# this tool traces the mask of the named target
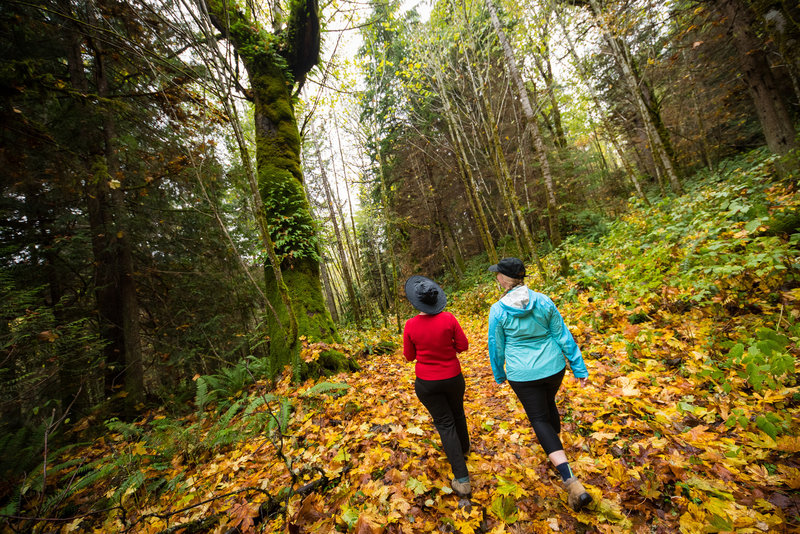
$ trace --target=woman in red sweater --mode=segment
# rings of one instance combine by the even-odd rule
[[[465,384],[457,354],[468,349],[468,341],[459,323],[451,313],[443,312],[447,299],[442,289],[434,281],[422,276],[412,276],[405,284],[406,297],[420,313],[406,322],[403,335],[405,359],[415,361],[415,389],[416,395],[429,412],[441,439],[444,451],[451,466],[454,478],[450,484],[457,495],[464,497],[471,493],[469,474],[465,461],[470,447],[469,437],[463,403]]]

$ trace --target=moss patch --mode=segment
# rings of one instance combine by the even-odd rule
[[[298,331],[310,341],[338,342],[338,337],[329,313],[325,305],[319,275],[319,268],[317,262],[307,258],[293,261],[287,261],[282,269],[282,273],[290,294],[298,324]],[[291,340],[286,339],[284,331],[275,319],[274,314],[268,313],[267,323],[270,340],[270,354],[277,370],[290,363],[298,361],[298,346],[290,346]],[[277,311],[283,326],[288,327],[288,314],[283,306],[272,269],[268,266],[265,273],[266,279],[267,297]]]
[[[316,360],[309,362],[303,362],[300,372],[300,380],[302,381],[312,377],[327,376],[331,376],[338,373],[348,371],[348,372],[360,370],[360,366],[351,357],[344,353],[336,350],[328,350],[319,354]]]

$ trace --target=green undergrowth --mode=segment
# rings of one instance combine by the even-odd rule
[[[647,205],[634,197],[624,215],[605,224],[605,233],[570,236],[558,254],[567,256],[571,270],[566,276],[558,275],[559,265],[554,253],[543,258],[552,279],[545,284],[529,264],[528,286],[552,297],[572,325],[585,323],[593,342],[601,346],[619,342],[625,343],[633,370],[643,344],[653,344],[660,334],[657,329],[671,330],[678,341],[672,349],[663,351],[665,359],[679,372],[689,372],[681,366],[688,356],[678,346],[698,334],[704,340],[701,352],[692,355],[702,370],[699,375],[710,392],[726,394],[734,387],[743,387],[757,395],[796,384],[795,362],[800,329],[800,196],[793,182],[777,179],[775,157],[758,150],[721,163],[715,171],[703,170],[685,183],[687,193],[681,197],[669,196]],[[471,287],[454,291],[448,308],[457,315],[486,317],[490,305],[502,295],[490,273],[485,258],[476,258],[468,271]],[[756,426],[774,438],[788,425],[774,415],[759,417]],[[624,334],[625,325],[643,327],[643,339]],[[747,427],[732,414],[726,424]],[[709,330],[694,334],[690,331],[699,325]]]
[[[545,289],[558,292],[570,286],[565,296],[572,297],[579,291],[589,291],[598,300],[613,295],[617,300],[627,303],[653,302],[662,305],[679,303],[683,306],[723,306],[729,314],[745,308],[760,296],[774,302],[779,287],[797,284],[800,265],[797,252],[800,239],[800,216],[798,195],[786,184],[774,181],[774,161],[760,150],[726,162],[713,173],[703,172],[686,184],[687,192],[683,197],[666,197],[649,207],[634,199],[624,216],[608,225],[608,233],[596,241],[573,238],[568,240],[565,250],[574,271],[567,279],[558,280]]]
[[[596,300],[613,298],[643,316],[662,307],[685,309],[697,306],[712,306],[721,314],[739,314],[757,310],[759,299],[775,306],[779,304],[781,291],[800,286],[800,198],[789,183],[776,181],[773,157],[758,150],[722,163],[714,172],[702,171],[686,183],[687,193],[681,197],[669,196],[647,205],[632,197],[625,215],[604,225],[605,234],[571,235],[557,254],[566,256],[570,266],[569,274],[560,276],[555,253],[543,258],[551,279],[545,284],[529,262],[528,285],[553,297],[556,302],[574,302],[580,293]],[[470,261],[464,282],[453,286],[449,308],[468,315],[483,315],[500,294],[493,277],[487,270],[488,262],[484,255]]]

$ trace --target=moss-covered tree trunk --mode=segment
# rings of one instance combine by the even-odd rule
[[[257,21],[251,19],[230,4],[219,0],[208,0],[205,4],[212,24],[230,41],[244,64],[249,76],[251,89],[248,95],[254,104],[256,147],[257,181],[265,220],[274,248],[276,260],[265,266],[266,296],[277,312],[267,316],[271,360],[274,372],[296,359],[299,347],[297,336],[304,336],[311,340],[331,341],[337,338],[333,323],[325,304],[321,283],[316,230],[304,189],[300,154],[301,146],[299,132],[292,102],[292,91],[318,61],[320,32],[316,0],[297,0],[290,3],[290,12],[286,27],[273,34],[266,32]],[[296,318],[296,330],[290,326]]]
[[[262,59],[249,67],[255,108],[254,113],[257,152],[256,156],[258,183],[267,221],[280,263],[283,279],[286,285],[297,322],[298,333],[312,340],[333,340],[335,336],[334,326],[324,301],[320,280],[319,259],[317,252],[315,226],[303,186],[303,178],[300,163],[300,138],[287,81],[282,69],[272,61]],[[270,317],[269,325],[271,353],[278,366],[288,363],[295,340],[283,338],[282,325]],[[282,303],[276,276],[271,266],[266,266],[267,297],[274,305]],[[283,325],[289,323],[288,310],[279,305],[277,309]]]

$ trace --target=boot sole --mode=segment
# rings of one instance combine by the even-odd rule
[[[578,500],[573,507],[576,512],[581,510],[590,504],[593,499],[588,493],[584,493],[578,497]]]

